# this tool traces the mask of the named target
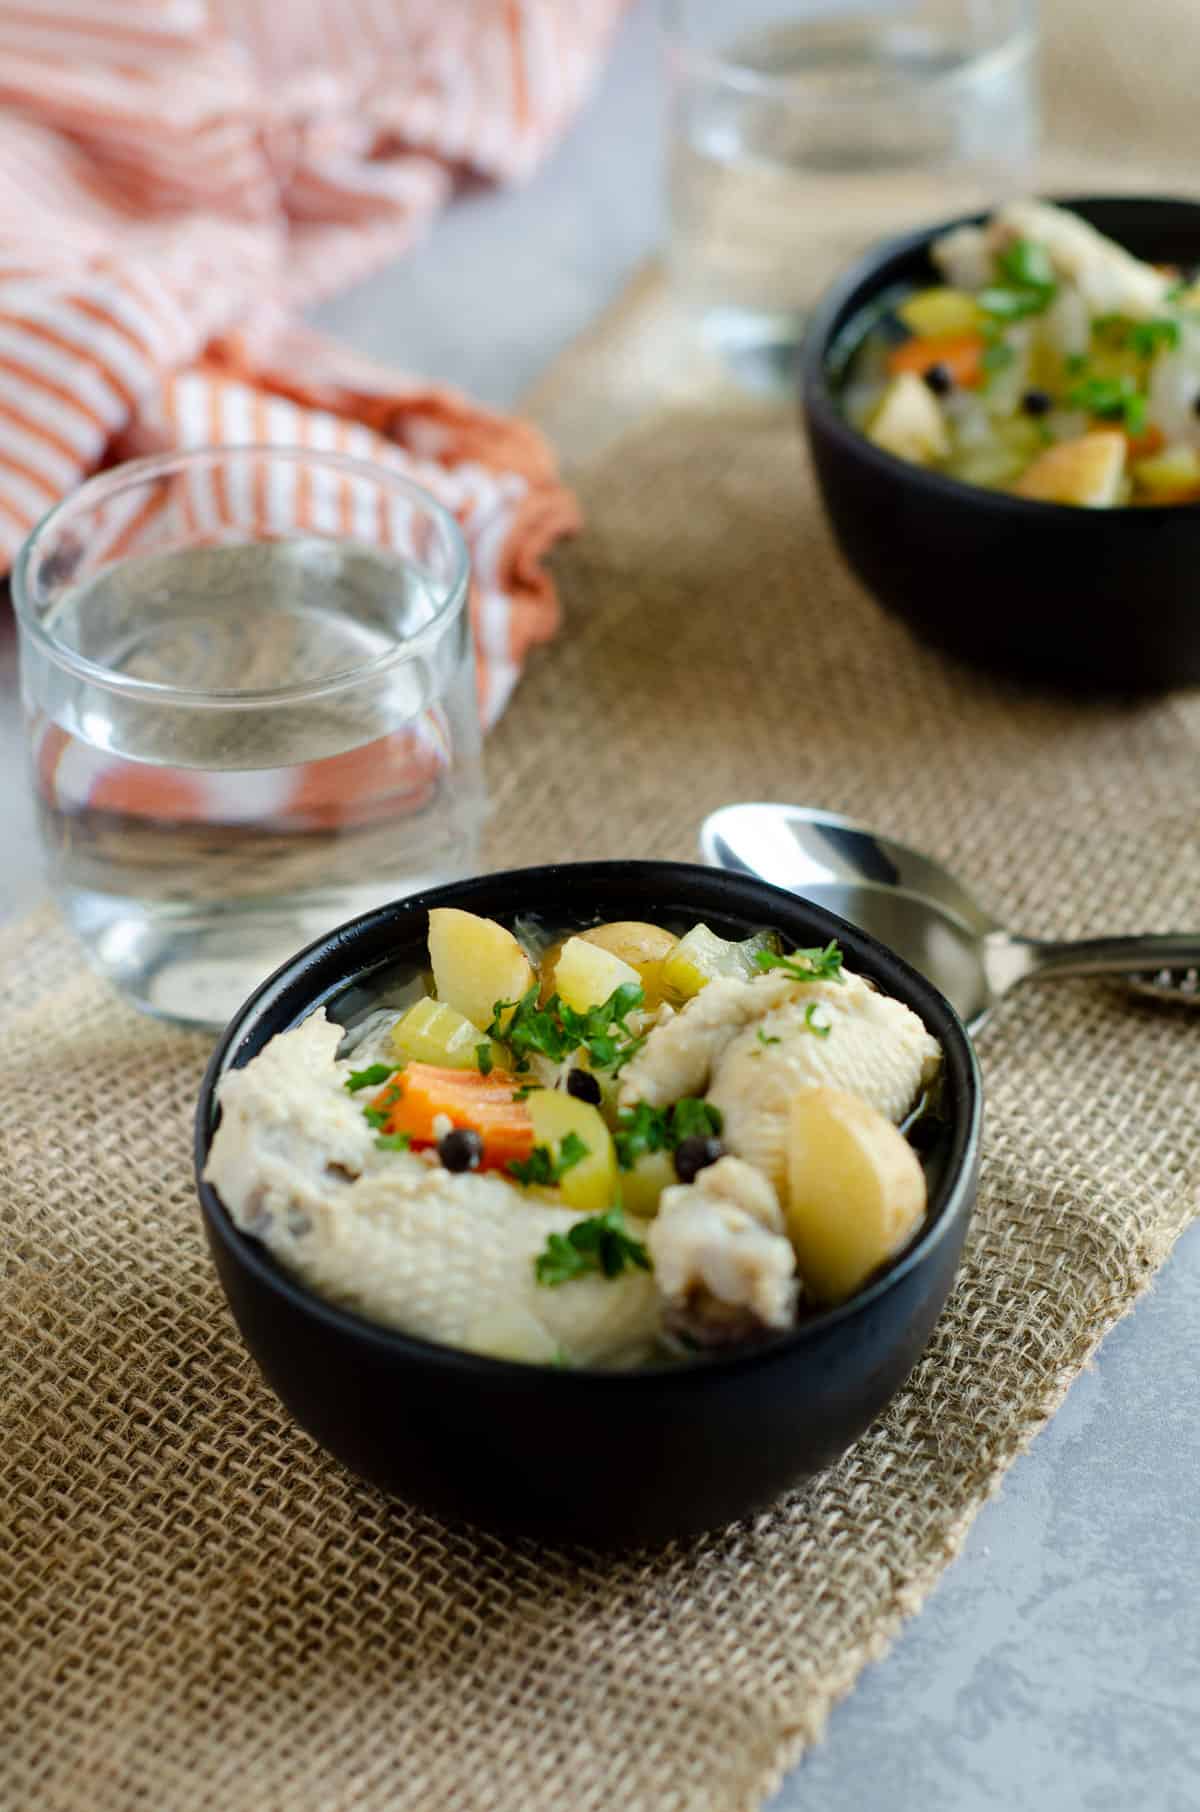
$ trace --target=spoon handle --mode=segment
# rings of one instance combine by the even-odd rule
[[[1121,974],[1200,966],[1200,933],[1178,933],[1113,936],[1069,941],[1037,940],[998,931],[984,939],[984,962],[990,985],[997,996],[1030,978]]]

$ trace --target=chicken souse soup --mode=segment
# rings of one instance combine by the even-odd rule
[[[942,1135],[936,1105],[941,1049],[911,1009],[845,968],[838,945],[785,953],[773,932],[730,941],[701,924],[683,928],[622,921],[551,936],[531,920],[508,926],[454,908],[429,912],[428,971],[389,978],[372,1002],[349,1001],[345,1027],[320,1009],[219,1082],[220,1116],[204,1173],[235,1223],[311,1291],[378,1323],[444,1344],[516,1361],[569,1366],[623,1366],[670,1361],[764,1337],[851,1296],[899,1255],[922,1225]]]
[[[934,241],[929,251],[937,279],[925,286],[882,294],[847,330],[833,358],[845,415],[875,445],[902,459],[974,485],[1044,502],[1099,508],[1200,502],[1200,283],[1195,274],[1142,261],[1068,210],[1026,199],[1007,203],[982,225],[961,226]]]

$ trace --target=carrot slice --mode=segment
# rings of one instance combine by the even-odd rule
[[[1162,450],[1166,444],[1166,438],[1162,430],[1155,424],[1150,424],[1137,435],[1126,434],[1128,446],[1128,455],[1131,460],[1147,458]]]
[[[387,1116],[382,1129],[387,1134],[407,1133],[415,1149],[437,1144],[436,1122],[443,1116],[455,1127],[474,1129],[483,1139],[482,1168],[504,1169],[515,1160],[528,1159],[534,1147],[533,1125],[525,1101],[512,1098],[522,1085],[520,1079],[503,1070],[492,1070],[488,1075],[410,1062],[374,1097],[371,1105]]]
[[[979,387],[984,375],[982,360],[984,342],[980,333],[912,338],[893,348],[888,357],[887,367],[892,376],[907,371],[922,376],[936,365],[943,366],[957,385],[964,388]]]

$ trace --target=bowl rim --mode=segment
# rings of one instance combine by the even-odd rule
[[[848,421],[839,408],[829,372],[829,353],[845,307],[858,290],[868,289],[859,306],[866,307],[883,286],[879,275],[892,263],[927,248],[934,239],[963,226],[982,224],[991,217],[994,207],[978,209],[876,241],[832,282],[817,301],[805,333],[799,373],[801,411],[847,454],[860,459],[884,475],[898,476],[937,499],[959,503],[970,499],[976,507],[1040,521],[1056,518],[1077,524],[1100,514],[1107,524],[1124,519],[1160,523],[1165,519],[1188,521],[1200,512],[1200,500],[1179,504],[1124,505],[1097,511],[1074,505],[1016,496],[913,464],[876,445]],[[1200,201],[1183,195],[1090,194],[1038,197],[1067,211],[1118,206],[1162,208],[1194,216],[1200,250]]]
[[[681,1381],[737,1373],[773,1363],[783,1353],[815,1342],[835,1326],[869,1309],[913,1271],[973,1208],[983,1114],[983,1082],[974,1046],[958,1014],[937,988],[888,946],[819,905],[756,878],[692,863],[649,860],[548,863],[478,875],[402,897],[341,924],[307,945],[262,982],[229,1022],[211,1055],[200,1088],[194,1120],[193,1156],[196,1186],[205,1223],[235,1259],[273,1293],[338,1333],[366,1341],[382,1354],[474,1375],[482,1383],[505,1377],[542,1377],[621,1389],[651,1377]],[[899,1258],[863,1290],[797,1326],[731,1350],[700,1354],[679,1366],[557,1367],[478,1353],[392,1328],[331,1302],[290,1276],[261,1243],[239,1230],[203,1172],[214,1124],[216,1084],[227,1069],[240,1067],[237,1059],[263,1018],[307,970],[346,953],[403,912],[427,911],[430,905],[464,905],[482,886],[529,886],[567,874],[616,883],[635,872],[664,883],[698,879],[743,898],[750,889],[769,921],[773,900],[786,910],[801,909],[841,943],[844,937],[871,961],[880,957],[945,1025],[936,1034],[946,1056],[948,1043],[960,1068],[964,1098],[952,1124],[952,1146],[938,1210]],[[348,969],[314,995],[302,1012],[277,1029],[289,1029],[340,991],[388,964],[386,957]],[[713,898],[713,913],[723,910],[719,898]],[[904,1002],[925,1018],[912,999]]]

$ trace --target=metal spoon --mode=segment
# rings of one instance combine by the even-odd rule
[[[1004,928],[937,862],[915,850],[877,834],[846,817],[802,806],[747,802],[722,808],[705,819],[700,832],[701,855],[708,864],[749,874],[799,893],[835,912],[899,952],[943,991],[972,1032],[980,1027],[999,999],[1017,984],[1040,977],[1123,975],[1134,987],[1158,1000],[1200,1006],[1200,933],[1108,937],[1064,942],[1029,938]]]

